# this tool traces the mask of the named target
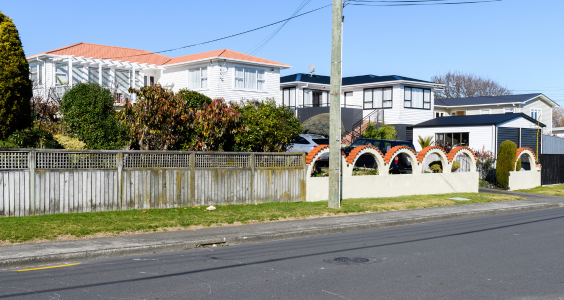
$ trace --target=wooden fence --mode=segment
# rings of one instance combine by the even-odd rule
[[[256,203],[261,202],[288,202],[305,201],[305,158],[303,154],[267,153],[239,153],[160,151],[90,151],[10,149],[0,151],[0,216],[21,216],[45,214],[173,207],[203,205]]]

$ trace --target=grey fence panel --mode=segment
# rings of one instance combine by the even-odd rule
[[[265,153],[231,153],[163,151],[87,151],[15,149],[11,151],[0,151],[0,216],[20,216],[65,213],[75,213],[135,209],[164,208],[221,204],[247,204],[259,202],[282,202],[305,201],[305,163],[303,154]]]
[[[542,150],[542,154],[564,154],[564,138],[560,137],[554,136],[543,135]]]

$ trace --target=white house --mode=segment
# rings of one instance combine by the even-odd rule
[[[360,111],[355,118],[360,119],[366,118],[376,110],[383,111],[383,121],[387,124],[395,126],[398,133],[398,139],[411,140],[410,126],[433,118],[434,111],[433,107],[434,93],[436,89],[441,89],[443,85],[402,76],[392,75],[387,76],[363,75],[364,76],[342,77],[342,83],[341,98],[342,114],[348,109]],[[299,73],[280,77],[280,90],[282,94],[282,104],[297,110],[299,116],[301,108],[305,111],[314,106],[318,112],[328,112],[330,83],[330,76],[325,76]],[[346,120],[342,121],[347,128]]]
[[[45,92],[53,86],[61,93],[78,82],[95,82],[110,88],[116,88],[119,95],[128,96],[128,87],[137,88],[158,83],[175,91],[186,88],[200,92],[212,98],[223,98],[227,101],[239,101],[245,99],[260,99],[273,98],[280,102],[280,70],[291,67],[288,65],[226,49],[212,51],[173,58],[143,50],[83,43],[80,43],[26,57],[30,63],[31,77],[34,82],[36,93]]]
[[[543,134],[551,134],[552,130],[552,108],[560,106],[540,92],[535,94],[528,94],[501,96],[461,98],[453,99],[435,99],[434,103],[435,117],[451,116],[470,115],[494,114],[515,113],[523,113],[547,125],[543,130]]]
[[[538,153],[542,153],[541,147],[542,133],[539,129],[546,128],[545,124],[541,123],[527,115],[523,113],[503,113],[496,114],[470,115],[436,118],[417,124],[413,126],[413,135],[416,140],[418,136],[425,137],[432,137],[435,143],[444,143],[454,146],[465,146],[477,150],[481,150],[492,151],[495,155],[501,143],[506,140],[510,140],[516,143],[517,147],[529,147],[536,153],[538,144]],[[413,143],[417,151],[422,151],[421,146],[417,143]]]

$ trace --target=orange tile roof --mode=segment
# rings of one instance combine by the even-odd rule
[[[177,57],[173,58],[144,50],[85,43],[78,43],[72,45],[28,56],[28,58],[41,54],[68,55],[72,55],[76,57],[83,57],[87,58],[91,57],[97,59],[108,59],[133,62],[161,65],[169,65],[178,63],[194,61],[203,59],[218,58],[230,59],[260,63],[270,64],[291,67],[288,65],[226,49],[217,50]]]
[[[79,43],[45,52],[38,54],[72,55],[76,57],[82,56],[86,58],[92,57],[96,59],[108,59],[135,62],[151,64],[162,65],[171,60],[171,58],[163,55],[154,53],[144,50],[140,50],[128,48],[109,46],[86,43]],[[35,54],[27,57],[39,55]]]
[[[261,63],[278,65],[282,66],[291,67],[289,65],[257,57],[234,51],[226,49],[220,49],[222,50],[217,50],[194,54],[178,57],[172,58],[166,65],[176,64],[178,63],[194,61],[203,59],[218,58],[232,59],[237,60],[253,62]]]

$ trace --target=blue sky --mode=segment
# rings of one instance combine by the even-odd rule
[[[473,73],[491,78],[517,93],[542,92],[564,107],[564,40],[561,35],[564,28],[564,0],[506,0],[485,4],[394,7],[346,6],[344,13],[343,76],[370,74],[381,75],[400,75],[427,80],[434,75],[456,70]],[[296,10],[303,0],[177,1],[168,0],[152,1],[72,1],[62,0],[54,1],[0,0],[0,10],[13,19],[19,30],[26,54],[30,55],[79,42],[85,42],[155,51],[164,50],[201,42],[241,32],[287,18]],[[308,71],[307,67],[311,62],[317,66],[317,74],[329,75],[331,38],[331,7],[291,20],[256,56],[292,65],[291,69],[283,71],[283,75]],[[247,53],[278,27],[274,26],[230,39],[162,54],[172,57],[224,48]],[[302,12],[329,4],[332,0],[311,0]]]

